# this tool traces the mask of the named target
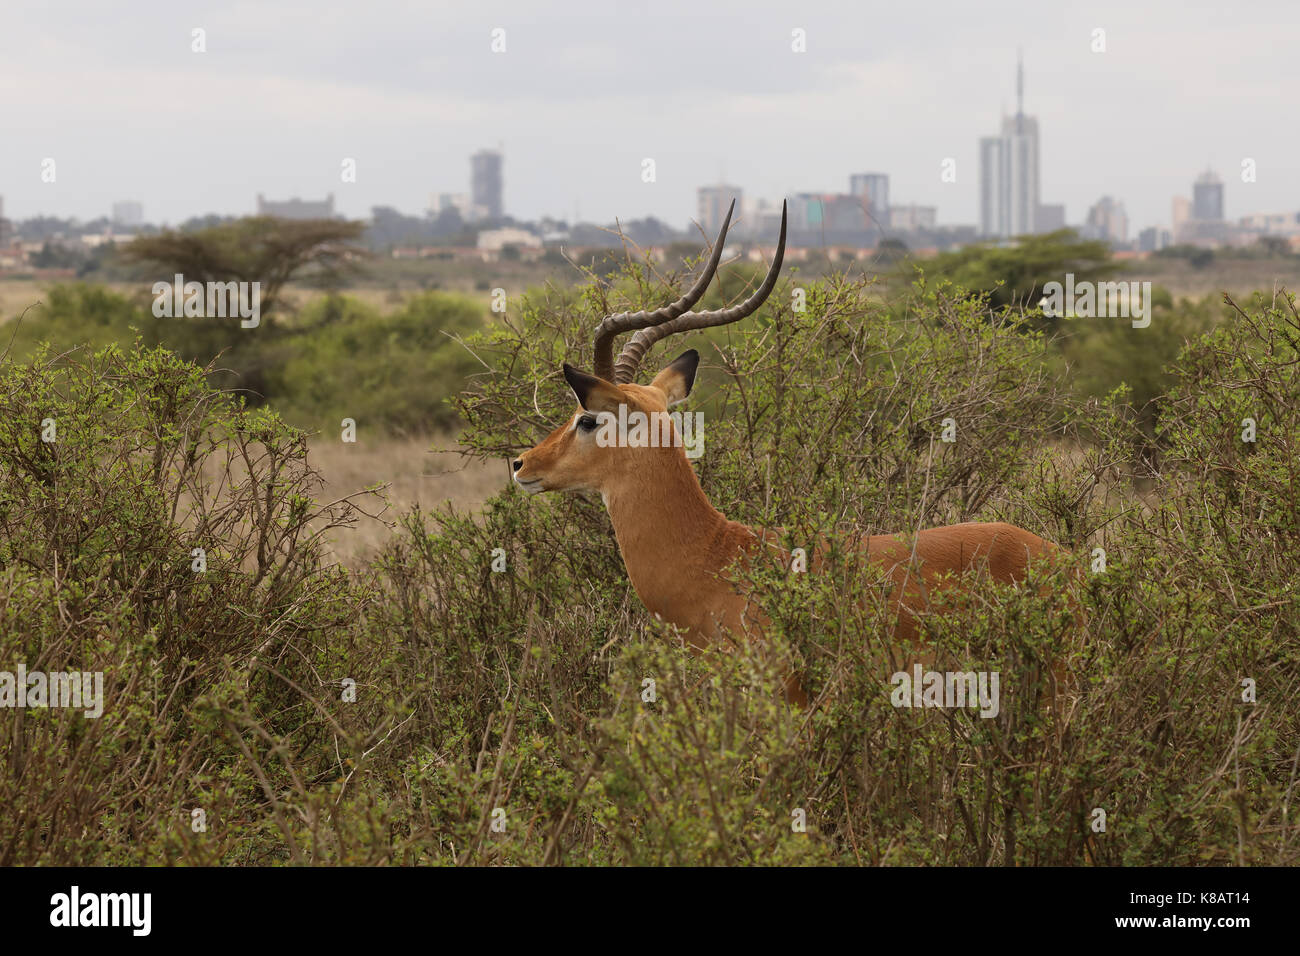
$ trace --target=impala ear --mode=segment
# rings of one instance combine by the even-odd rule
[[[580,406],[591,412],[615,411],[624,401],[622,392],[614,385],[596,376],[585,373],[565,363],[563,367],[563,373]]]
[[[650,386],[658,388],[665,394],[668,406],[672,406],[685,400],[692,388],[699,361],[699,353],[692,349],[683,353],[657,374]]]

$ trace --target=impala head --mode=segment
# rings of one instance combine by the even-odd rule
[[[734,207],[733,201],[702,273],[691,288],[678,300],[656,310],[614,314],[603,319],[595,331],[595,374],[585,373],[565,363],[563,373],[579,404],[573,415],[542,442],[513,461],[514,480],[528,492],[580,490],[603,491],[610,483],[630,474],[646,472],[665,456],[685,457],[679,442],[621,440],[625,432],[610,440],[615,422],[636,422],[638,412],[651,430],[674,428],[663,413],[687,397],[693,384],[700,355],[694,349],[685,352],[661,370],[647,386],[633,382],[644,355],[658,341],[672,334],[728,324],[750,315],[762,305],[774,287],[782,264],[786,237],[786,215],[784,206],[778,245],[770,268],[761,286],[743,302],[730,308],[703,312],[689,311],[706,290],[718,267]],[[612,351],[616,335],[635,330],[615,361]]]

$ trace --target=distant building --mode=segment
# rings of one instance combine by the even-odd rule
[[[1152,226],[1140,231],[1137,240],[1138,250],[1142,252],[1155,252],[1168,247],[1171,243],[1171,231]]]
[[[763,198],[742,197],[738,203],[736,216],[739,217],[739,223],[734,217],[731,233],[749,239],[763,239],[779,230],[780,214],[780,205]],[[722,212],[725,216],[725,204]]]
[[[450,210],[455,210],[459,215],[462,221],[469,222],[474,218],[473,211],[473,205],[470,198],[467,194],[439,193],[432,205],[431,211],[435,216],[440,215]]]
[[[136,240],[139,236],[135,234],[114,234],[111,230],[101,234],[86,234],[79,237],[78,241],[80,245],[91,249],[106,245],[126,245]]]
[[[868,204],[868,215],[878,226],[885,227],[890,225],[889,184],[888,174],[878,173],[864,173],[850,175],[850,194],[860,199],[865,198]]]
[[[1228,245],[1235,245],[1250,241],[1248,232],[1224,220],[1198,220],[1193,218],[1186,221],[1175,235],[1175,241],[1179,244],[1187,244],[1210,248],[1216,248]]]
[[[790,229],[796,233],[813,231],[820,228],[824,219],[824,206],[822,194],[806,193],[799,193],[790,197],[787,201]]]
[[[1104,196],[1089,209],[1083,232],[1088,238],[1099,239],[1115,244],[1127,243],[1128,219],[1122,203],[1109,196]]]
[[[503,191],[503,158],[501,152],[484,149],[471,156],[471,195],[473,219],[500,220],[504,214]]]
[[[981,138],[979,143],[980,231],[985,236],[1008,238],[1040,231],[1036,221],[1040,203],[1039,162],[1039,133],[1036,118],[1026,115],[1023,110],[1023,63],[1017,63],[1017,111],[1013,117],[1004,117],[1000,136]]]
[[[915,205],[891,206],[889,219],[892,228],[903,231],[909,231],[932,230],[936,228],[936,207]]]
[[[120,201],[112,204],[111,211],[111,221],[114,226],[132,227],[142,225],[144,220],[142,203],[135,201]]]
[[[712,239],[719,231],[733,199],[737,202],[737,213],[740,213],[744,203],[741,187],[720,183],[715,185],[700,187],[697,191],[697,220],[704,232]]]
[[[1006,186],[1005,193],[1008,210],[1008,222],[1012,235],[1031,234],[1038,231],[1036,217],[1040,202],[1039,163],[1039,134],[1036,118],[1027,116],[1018,110],[1017,116],[1003,120],[1003,140],[1006,144],[1005,151]]]
[[[532,233],[522,229],[514,228],[501,228],[489,230],[483,230],[478,233],[477,242],[477,248],[490,251],[499,251],[506,246],[511,245],[522,247],[541,247],[543,243],[541,238]]]
[[[791,231],[817,243],[848,244],[865,241],[868,231],[872,229],[863,200],[859,197],[845,194],[799,193],[789,199],[789,223]]]
[[[1001,237],[1010,236],[1009,215],[1006,199],[1007,186],[1004,159],[1005,144],[1001,137],[984,137],[979,140],[979,231],[982,236]]]
[[[1039,204],[1035,219],[1036,228],[1039,233],[1050,233],[1066,228],[1066,217],[1064,204]]]
[[[1181,244],[1191,244],[1211,248],[1249,241],[1249,231],[1227,222],[1224,218],[1224,184],[1214,172],[1208,169],[1193,182],[1193,195],[1190,201],[1183,197],[1175,197],[1173,232],[1174,242]]]
[[[1300,211],[1291,213],[1263,214],[1253,214],[1239,218],[1239,225],[1242,229],[1252,231],[1262,235],[1288,236],[1288,237],[1300,235]]]
[[[505,249],[512,248],[524,258],[534,259],[541,255],[544,245],[542,238],[526,230],[515,228],[501,228],[479,231],[477,239],[477,248],[489,262],[499,258]]]
[[[1191,218],[1200,221],[1220,221],[1224,219],[1224,200],[1223,183],[1212,171],[1208,170],[1195,180],[1193,187],[1192,212]]]
[[[749,234],[765,243],[775,243],[780,230],[782,217],[782,205],[765,200],[760,200],[750,212],[752,228]]]
[[[327,219],[335,218],[333,194],[329,194],[324,201],[306,201],[295,197],[286,201],[267,201],[261,193],[257,195],[257,215],[292,220]]]

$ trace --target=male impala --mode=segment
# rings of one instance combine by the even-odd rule
[[[527,492],[595,490],[605,502],[630,580],[644,605],[654,614],[684,629],[691,643],[702,648],[726,633],[737,634],[763,627],[761,615],[723,571],[741,557],[748,559],[778,536],[726,519],[707,499],[679,441],[599,441],[605,423],[636,413],[671,430],[665,410],[687,398],[700,360],[696,350],[686,351],[661,370],[647,386],[632,382],[645,352],[668,335],[735,322],[755,312],[774,288],[783,260],[787,224],[784,209],[779,243],[769,271],[761,286],[738,307],[705,312],[688,311],[704,292],[718,266],[731,216],[729,211],[702,275],[678,301],[652,312],[622,313],[606,317],[596,329],[594,376],[565,364],[562,371],[580,406],[571,419],[513,462],[513,479]],[[924,607],[928,590],[951,585],[948,573],[984,571],[1000,583],[1021,581],[1031,560],[1060,549],[1027,531],[1004,523],[965,523],[920,531],[910,544],[897,535],[871,535],[862,542],[871,560],[884,567],[894,583],[895,638],[911,643],[917,632],[911,613]],[[614,362],[613,343],[616,334],[637,330]],[[804,694],[793,678],[787,680],[787,697],[803,704]]]

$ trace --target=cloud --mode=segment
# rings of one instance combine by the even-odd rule
[[[550,213],[608,220],[654,214],[681,226],[693,212],[695,187],[723,176],[755,195],[844,189],[852,171],[888,171],[895,201],[937,205],[941,222],[974,222],[977,139],[996,130],[1001,110],[1013,108],[1015,49],[1023,46],[1027,73],[1026,106],[1042,127],[1043,200],[1065,202],[1073,222],[1103,193],[1124,200],[1134,227],[1169,220],[1169,199],[1210,163],[1226,178],[1229,214],[1300,207],[1290,167],[1300,150],[1300,131],[1287,122],[1300,64],[1270,38],[1295,32],[1300,12],[1283,4],[1253,6],[1249,15],[1202,1],[1131,6],[1107,0],[1079,8],[1004,0],[974,5],[869,7],[824,3],[663,3],[644,9],[575,0],[562,4],[373,2],[203,3],[182,9],[150,0],[126,8],[83,2],[21,5],[1,41],[0,112],[5,118],[6,149],[0,156],[0,189],[11,217],[45,212],[93,218],[119,198],[143,199],[148,217],[176,220],[205,211],[248,212],[258,191],[271,196],[334,194],[344,212],[362,216],[376,203],[417,211],[437,192],[467,189],[469,154],[484,146],[504,146],[507,208],[524,218]],[[1260,182],[1242,185],[1234,176],[1244,156],[1259,162]],[[338,181],[343,157],[358,159],[358,183]],[[58,182],[40,182],[40,160],[58,159]],[[640,162],[649,156],[657,163],[658,182],[640,182]],[[505,28],[507,53],[491,53],[491,30]],[[956,160],[958,182],[940,181],[940,162]],[[1092,30],[1106,29],[1107,52],[1090,52]],[[194,28],[206,30],[207,53],[190,52]],[[806,30],[807,53],[791,51],[791,30]]]

